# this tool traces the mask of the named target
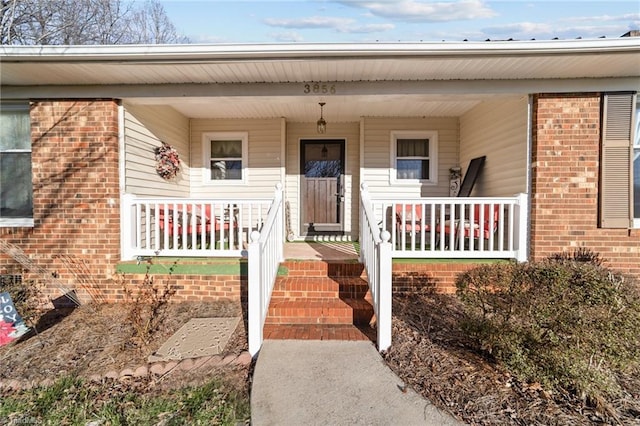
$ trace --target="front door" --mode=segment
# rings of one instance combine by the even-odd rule
[[[307,236],[322,235],[342,235],[343,231],[344,189],[343,185],[345,141],[341,139],[322,139],[318,140],[301,140],[301,168],[302,234]]]

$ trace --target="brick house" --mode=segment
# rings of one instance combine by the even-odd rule
[[[386,261],[362,259],[370,280],[377,274],[394,276],[389,292],[427,283],[443,291],[453,291],[456,274],[486,259],[538,260],[554,253],[584,247],[599,252],[610,267],[640,278],[640,150],[636,93],[640,87],[640,38],[622,37],[618,39],[398,44],[119,46],[1,46],[0,224],[2,235],[0,273],[40,278],[50,273],[49,296],[60,296],[60,283],[71,288],[84,279],[111,302],[122,297],[117,271],[136,281],[145,274],[144,259],[153,258],[152,272],[172,279],[179,287],[178,300],[227,298],[248,301],[251,310],[251,276],[264,283],[264,274],[251,266],[251,254],[274,243],[271,263],[281,263],[284,240],[359,241],[362,253],[387,243]],[[156,154],[166,143],[181,159],[178,175],[166,179],[158,173]],[[455,196],[460,180],[475,157],[485,160],[469,196]]]

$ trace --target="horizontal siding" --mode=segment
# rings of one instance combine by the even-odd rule
[[[189,154],[189,120],[170,107],[159,106],[125,105],[124,141],[125,147],[125,192],[141,196],[185,196],[189,194],[189,177],[190,173]],[[156,172],[155,149],[161,145],[163,140],[177,150],[181,159],[181,171],[176,178],[168,181],[160,177]]]
[[[191,121],[191,156],[193,163],[191,178],[192,187],[191,196],[196,197],[239,197],[244,199],[255,198],[267,198],[273,196],[276,184],[282,181],[282,170],[283,164],[281,148],[282,132],[281,119],[255,120],[230,120],[196,119]],[[203,171],[206,167],[203,157],[202,137],[205,132],[248,132],[248,170],[246,182],[237,185],[225,183],[217,185],[203,182]]]
[[[369,190],[373,196],[415,197],[424,196],[449,196],[449,168],[453,167],[458,165],[459,140],[458,119],[454,117],[445,117],[441,118],[408,118],[396,119],[364,118],[364,147],[363,151],[364,167],[362,181],[368,184]],[[412,185],[404,184],[391,184],[391,168],[391,131],[436,131],[438,135],[438,144],[437,153],[438,169],[437,184],[416,184]]]
[[[464,172],[472,158],[486,155],[486,161],[482,172],[471,195],[478,196],[509,196],[527,191],[527,177],[528,101],[526,97],[502,98],[498,100],[485,102],[477,106],[461,117],[460,122],[461,141],[460,146],[460,164]]]
[[[317,134],[315,123],[287,123],[286,156],[286,200],[290,203],[291,217],[291,225],[295,235],[300,235],[301,229],[300,202],[300,140],[305,139],[346,139],[345,150],[346,161],[345,168],[345,220],[344,225],[345,233],[354,237],[358,232],[358,213],[359,193],[357,189],[360,181],[359,176],[360,171],[359,158],[360,154],[359,145],[359,123],[328,123],[327,132],[321,136]]]

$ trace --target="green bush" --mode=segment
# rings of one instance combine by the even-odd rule
[[[465,307],[465,315],[460,326],[478,343],[480,349],[489,353],[508,368],[511,373],[524,382],[540,383],[548,390],[570,392],[597,406],[607,406],[607,401],[620,396],[621,388],[618,382],[618,374],[638,369],[640,364],[640,292],[637,282],[622,277],[604,267],[598,255],[583,250],[570,254],[559,254],[537,263],[516,263],[484,265],[462,274],[457,281],[457,292]]]

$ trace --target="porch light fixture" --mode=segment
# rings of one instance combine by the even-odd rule
[[[317,122],[317,133],[322,134],[326,133],[326,122],[323,117],[323,107],[325,104],[325,102],[320,102],[319,104],[321,108],[321,116],[319,120]]]

